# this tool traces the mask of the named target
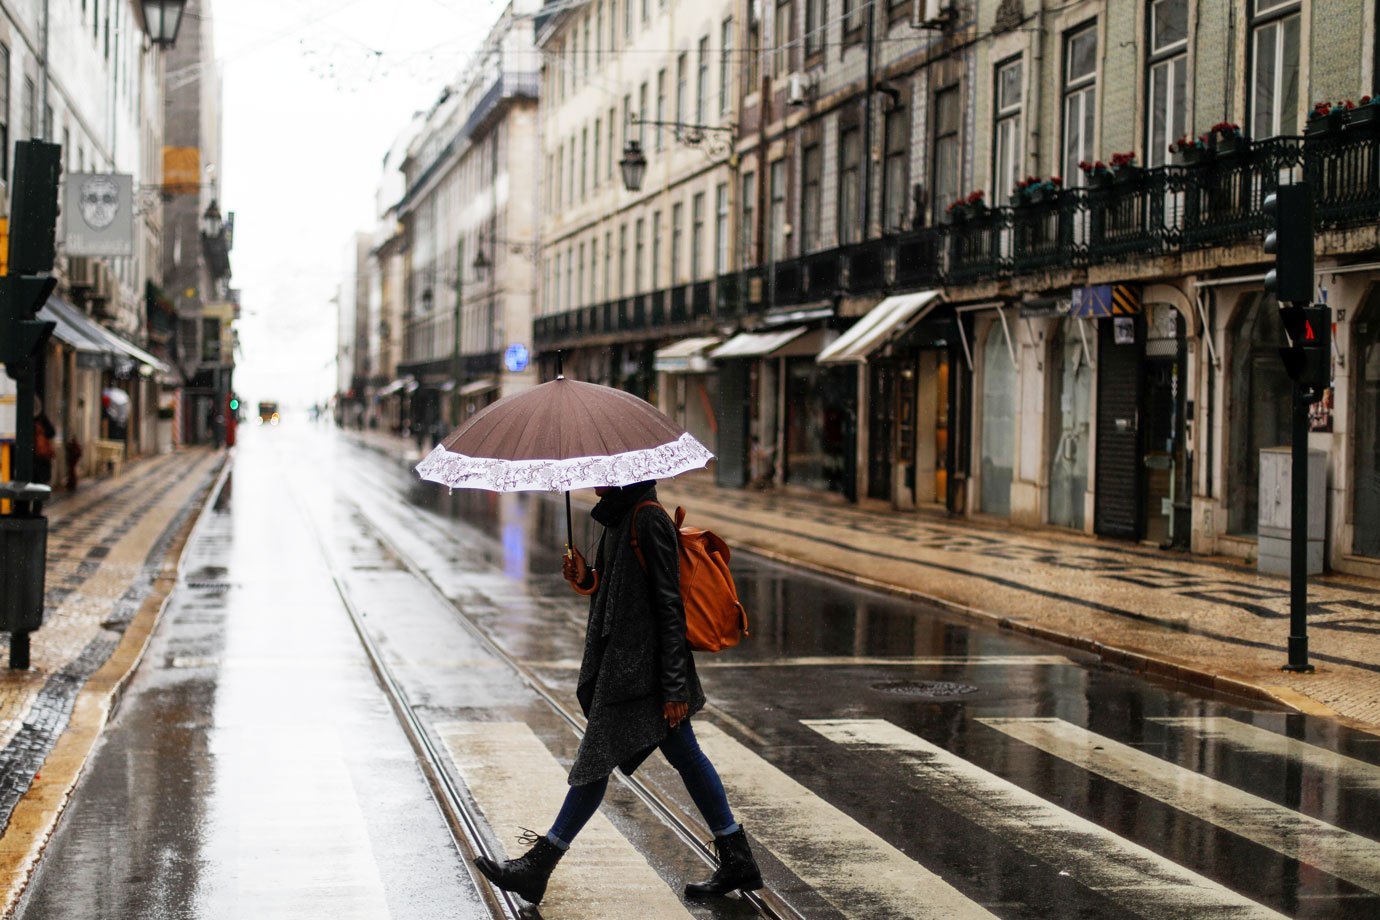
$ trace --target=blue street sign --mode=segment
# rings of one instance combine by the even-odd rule
[[[1112,289],[1110,285],[1098,285],[1094,286],[1078,287],[1072,290],[1070,315],[1074,317],[1081,318],[1103,317],[1112,315]]]
[[[507,348],[504,355],[504,364],[508,371],[514,373],[519,373],[527,369],[529,365],[530,355],[528,349],[523,344],[515,343]]]

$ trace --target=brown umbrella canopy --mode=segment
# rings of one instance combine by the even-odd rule
[[[606,457],[658,447],[678,440],[686,431],[647,402],[627,392],[609,387],[562,378],[505,398],[489,406],[443,440],[440,445],[450,452],[476,458],[512,460],[561,460],[585,457]]]
[[[714,456],[696,439],[649,403],[622,390],[561,378],[495,402],[443,440],[416,468],[422,478],[455,488],[479,488],[502,492],[528,490],[566,491],[595,486],[615,486],[672,476],[705,466]]]

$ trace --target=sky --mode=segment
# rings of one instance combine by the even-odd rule
[[[242,317],[238,325],[242,350],[236,375],[236,389],[251,406],[259,399],[275,399],[290,407],[326,399],[335,390],[336,292],[347,270],[346,252],[355,231],[373,232],[377,224],[375,201],[384,156],[415,111],[429,108],[447,83],[454,81],[504,6],[497,0],[209,0],[213,10],[216,50],[223,77],[223,162],[220,169],[220,208],[236,213],[231,285],[241,290]]]

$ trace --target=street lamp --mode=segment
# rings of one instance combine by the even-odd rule
[[[472,264],[476,277],[482,281],[485,277],[492,264],[485,254],[481,247],[475,257]]]
[[[203,216],[201,228],[203,236],[209,239],[214,239],[220,237],[224,228],[223,220],[217,203],[213,198]]]
[[[624,155],[619,164],[625,187],[628,191],[636,193],[641,190],[647,167],[647,161],[640,144],[637,140],[628,140],[624,149]]]
[[[142,0],[142,6],[145,23],[150,40],[154,45],[163,48],[171,48],[175,43],[180,27],[187,0]]]

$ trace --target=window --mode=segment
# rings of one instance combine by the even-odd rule
[[[699,278],[703,272],[703,253],[705,222],[705,194],[701,192],[694,195],[692,199],[691,232],[691,250],[689,271],[691,281]]]
[[[1095,127],[1096,91],[1096,65],[1097,39],[1095,26],[1088,26],[1066,36],[1064,44],[1063,141],[1063,178],[1078,177],[1081,182],[1082,173],[1077,166],[1081,161],[1094,159],[1093,142]]]
[[[7,181],[9,177],[9,158],[10,136],[9,124],[10,104],[10,52],[8,46],[0,44],[0,180]]]
[[[844,40],[849,41],[857,40],[863,28],[863,22],[860,13],[865,7],[856,0],[842,0]]]
[[[584,75],[587,79],[593,69],[592,62],[593,47],[591,39],[591,17],[586,16],[583,23],[583,42],[582,47],[583,51],[582,62],[582,66]]]
[[[762,0],[749,0],[749,15],[747,35],[747,53],[745,57],[744,79],[744,94],[750,95],[758,91],[761,75],[760,71],[761,55],[761,23],[759,5]]]
[[[740,187],[742,220],[740,225],[742,262],[744,266],[757,264],[756,229],[756,211],[757,189],[755,172],[747,172],[742,175]]]
[[[641,0],[641,21],[644,26],[649,22],[650,16],[650,0]]]
[[[998,203],[1008,202],[1012,197],[1016,183],[1021,180],[1021,156],[1020,151],[1022,62],[1018,59],[998,66],[996,73],[996,103],[994,133],[992,200]]]
[[[638,111],[640,120],[646,120],[648,111],[648,84],[644,81],[639,88],[639,104]],[[641,144],[645,145],[645,127],[639,123],[637,130],[636,140]]]
[[[805,27],[804,52],[807,57],[819,54],[823,51],[825,36],[825,0],[805,0]]]
[[[909,206],[908,188],[909,122],[907,109],[898,107],[886,113],[884,121],[884,158],[882,174],[882,208],[883,230],[891,232],[903,230],[907,222]]]
[[[597,189],[600,185],[602,169],[601,147],[602,123],[600,119],[596,118],[594,123],[593,138],[593,157],[592,162],[593,166],[591,184],[593,189]]]
[[[709,105],[708,95],[709,89],[709,39],[706,35],[699,40],[697,64],[695,122],[702,124],[706,122]]]
[[[775,18],[773,36],[775,51],[773,59],[773,78],[781,78],[787,75],[790,69],[790,47],[792,39],[792,7],[791,0],[778,0],[775,10]]]
[[[1153,0],[1149,12],[1149,40],[1150,58],[1148,80],[1148,119],[1145,166],[1163,165],[1168,157],[1168,145],[1187,132],[1187,0]]]
[[[688,113],[687,108],[688,66],[688,56],[685,52],[677,55],[676,64],[675,121],[684,122]]]
[[[588,168],[589,136],[588,128],[583,128],[581,134],[579,173],[579,188],[580,200],[584,201],[587,197],[589,172]]]
[[[626,224],[621,224],[619,230],[618,284],[617,289],[619,297],[626,296],[627,274],[628,236],[628,228]]]
[[[603,15],[604,11],[602,1],[596,5],[595,14],[594,45],[594,64],[597,69],[600,65],[602,56],[602,49],[604,33],[603,26]]]
[[[624,13],[624,34],[625,40],[630,40],[633,33],[633,24],[634,20],[633,13],[633,0],[625,0],[623,9]]]
[[[651,222],[652,251],[651,278],[651,286],[653,290],[660,289],[662,246],[660,232],[660,221],[661,211],[653,211]]]
[[[604,288],[601,299],[610,300],[614,298],[616,289],[612,272],[613,268],[612,251],[613,234],[611,230],[605,232],[604,241],[604,268],[603,272]]]
[[[716,193],[716,243],[714,271],[716,275],[724,274],[728,270],[729,262],[729,189],[727,183],[722,183],[717,186]]]
[[[931,180],[933,221],[937,224],[946,207],[959,196],[960,166],[960,88],[954,85],[935,94],[935,131],[933,175]]]
[[[1298,134],[1299,129],[1299,62],[1300,20],[1298,3],[1285,0],[1254,0],[1252,48],[1251,136],[1258,139],[1274,136]]]
[[[565,303],[567,309],[572,309],[576,306],[574,298],[575,291],[574,284],[574,266],[575,254],[573,249],[567,251],[566,256],[566,280]]]
[[[615,136],[615,129],[616,109],[610,108],[608,113],[607,132],[607,153],[605,171],[606,179],[612,181],[614,174],[614,165],[617,158]]]
[[[656,122],[666,121],[666,70],[662,69],[658,71],[656,82],[657,97],[656,102]],[[656,150],[663,150],[663,137],[662,132],[659,127],[656,131]]]
[[[803,148],[802,157],[802,188],[801,211],[802,252],[811,252],[820,248],[821,242],[822,163],[823,153],[821,144],[817,142]]]
[[[784,159],[778,159],[770,164],[769,177],[769,204],[770,208],[769,219],[771,229],[770,242],[771,249],[769,257],[772,262],[786,258],[786,175]]]
[[[578,250],[578,265],[577,270],[576,297],[577,299],[573,302],[577,305],[583,305],[585,294],[585,263],[586,247],[584,243],[580,243]]]
[[[555,165],[554,195],[551,209],[553,212],[561,207],[563,203],[563,171],[565,158],[563,145],[558,146]]]
[[[683,279],[682,265],[681,261],[683,246],[683,203],[678,202],[673,205],[671,214],[672,230],[671,237],[670,270],[669,283],[674,286],[681,283]]]
[[[733,29],[733,20],[730,18],[723,21],[721,28],[721,55],[719,65],[719,97],[720,113],[725,116],[731,114],[733,107],[731,88],[731,60],[734,40]]]
[[[863,238],[861,199],[861,167],[862,149],[860,128],[855,125],[843,129],[840,134],[839,171],[838,236],[840,244],[856,243]]]
[[[19,140],[33,138],[36,126],[36,89],[33,79],[24,77],[20,132]]]
[[[645,220],[639,217],[635,224],[634,260],[633,269],[633,293],[641,293],[643,289],[645,244]]]

